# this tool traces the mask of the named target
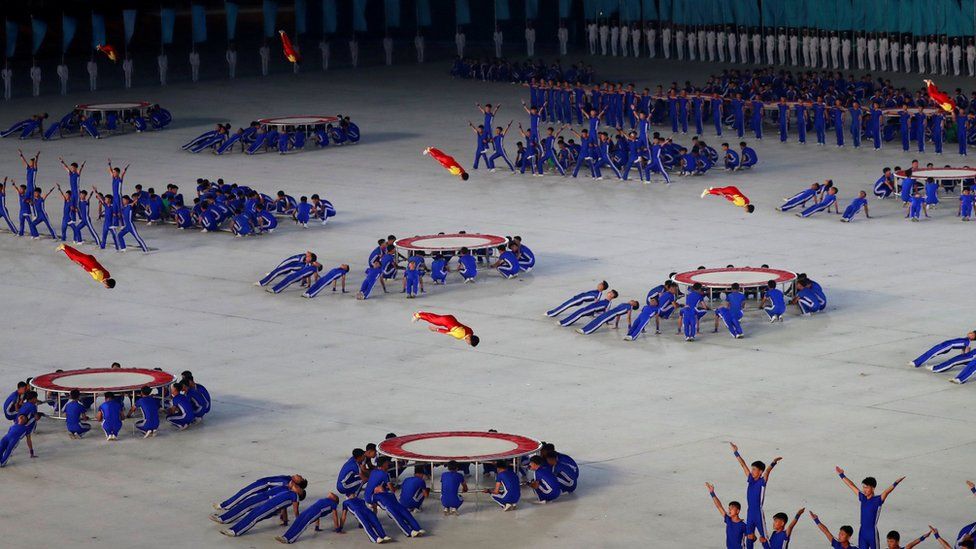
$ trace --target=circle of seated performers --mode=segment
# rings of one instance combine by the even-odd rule
[[[854,528],[850,525],[843,525],[834,534],[815,512],[801,508],[791,515],[781,511],[774,515],[770,529],[765,521],[764,499],[773,469],[782,461],[783,457],[776,457],[768,464],[758,460],[748,465],[735,443],[730,443],[733,454],[747,481],[745,498],[746,504],[745,518],[742,517],[743,507],[739,501],[730,501],[726,507],[718,497],[714,485],[706,481],[705,486],[714,505],[723,518],[725,525],[725,548],[738,549],[760,545],[765,548],[787,548],[800,519],[806,514],[832,547],[842,549],[873,548],[911,549],[924,541],[931,535],[944,549],[963,548],[974,548],[973,537],[976,533],[976,523],[963,526],[957,536],[949,538],[953,543],[942,537],[937,529],[931,526],[928,531],[902,546],[900,533],[894,529],[885,535],[886,545],[881,544],[881,531],[877,528],[882,507],[906,477],[900,477],[882,491],[878,491],[878,480],[872,476],[865,477],[859,485],[846,476],[845,470],[838,466],[834,470],[845,487],[851,491],[860,503],[860,521],[856,538]],[[969,491],[976,495],[976,485],[971,481],[966,481]]]
[[[286,126],[284,131],[280,131],[273,126],[263,126],[260,122],[252,121],[247,128],[239,128],[233,133],[230,124],[217,124],[214,130],[207,131],[183,145],[182,150],[194,153],[199,153],[207,150],[218,155],[236,151],[251,155],[258,153],[277,151],[280,155],[293,151],[299,151],[311,146],[321,149],[331,145],[336,146],[359,143],[360,139],[360,128],[347,116],[337,115],[338,121],[311,129],[305,126]]]
[[[33,115],[12,125],[5,130],[0,131],[0,138],[15,137],[23,140],[38,136],[45,141],[55,137],[82,136],[86,135],[99,140],[103,132],[123,132],[126,125],[130,126],[138,133],[150,130],[162,130],[173,121],[172,113],[156,104],[148,107],[144,115],[137,109],[131,109],[120,112],[108,111],[104,113],[94,112],[86,115],[83,111],[77,109],[65,115],[45,128],[45,122],[49,116],[46,112]]]
[[[372,543],[392,542],[376,513],[381,509],[406,537],[420,537],[427,533],[417,518],[431,492],[428,482],[434,480],[429,464],[411,464],[378,455],[375,443],[364,447],[354,449],[339,471],[334,492],[327,491],[323,497],[302,508],[300,503],[306,499],[308,481],[300,474],[291,474],[262,477],[248,484],[226,499],[212,505],[216,511],[209,518],[220,524],[230,524],[220,533],[232,537],[244,535],[261,521],[277,517],[285,531],[274,538],[281,543],[294,544],[311,525],[314,532],[322,531],[321,520],[331,515],[333,532],[343,533],[348,515],[352,515]],[[578,485],[579,467],[570,456],[557,452],[553,443],[544,443],[538,454],[522,457],[515,471],[511,459],[482,464],[484,475],[495,479],[493,487],[480,490],[507,512],[516,509],[521,499],[522,485],[528,486],[536,496],[534,503],[545,504],[556,501],[561,495],[574,493]],[[466,479],[473,464],[450,461],[444,465],[440,477],[440,505],[444,516],[458,516],[469,489]],[[407,477],[400,482],[399,477],[405,473]]]
[[[464,283],[474,283],[477,278],[479,265],[495,270],[505,279],[517,279],[520,273],[530,272],[535,266],[535,254],[523,244],[520,236],[509,237],[507,244],[494,249],[471,251],[463,247],[455,254],[446,252],[430,255],[422,251],[415,252],[406,257],[399,257],[394,243],[397,239],[393,234],[384,239],[380,239],[368,258],[363,280],[356,296],[359,300],[369,299],[378,282],[384,293],[388,293],[387,282],[394,282],[402,270],[400,290],[408,298],[415,298],[426,292],[423,279],[428,276],[435,285],[446,285],[449,273],[457,272]],[[332,292],[346,293],[346,277],[350,270],[349,264],[340,264],[323,273],[324,267],[313,252],[308,251],[285,258],[254,285],[263,287],[270,293],[278,294],[295,284],[304,289],[302,297],[314,298],[331,285]],[[451,267],[456,256],[457,266]]]
[[[211,411],[211,396],[205,386],[196,382],[191,371],[183,371],[179,381],[166,388],[142,387],[135,396],[130,392],[122,393],[104,392],[102,402],[96,409],[94,395],[73,389],[68,393],[50,393],[41,400],[38,393],[30,388],[30,378],[17,383],[16,389],[8,395],[3,404],[4,417],[13,424],[0,442],[0,467],[5,466],[21,439],[25,439],[31,458],[36,457],[32,437],[40,418],[47,415],[38,408],[44,403],[61,414],[65,421],[64,425],[70,439],[82,439],[92,428],[90,421],[98,421],[107,441],[116,441],[122,432],[125,420],[137,416],[134,426],[146,438],[155,437],[160,426],[161,413],[168,423],[178,430],[184,430],[201,421]],[[112,364],[112,368],[122,368],[117,362]],[[125,406],[125,397],[129,397],[129,408]]]
[[[548,64],[541,60],[529,60],[524,62],[512,61],[502,58],[486,59],[464,58],[459,56],[455,59],[450,72],[452,78],[465,79],[475,79],[484,81],[518,83],[526,83],[535,80],[540,80],[562,82],[579,82],[583,84],[588,84],[594,81],[594,74],[592,66],[581,63],[572,65],[564,70],[558,60]]]
[[[735,282],[711,304],[705,290],[699,282],[692,285],[684,295],[680,292],[678,284],[671,280],[672,273],[664,283],[650,289],[642,302],[634,299],[613,304],[620,295],[603,280],[594,289],[578,293],[545,313],[546,317],[555,318],[567,313],[557,323],[562,327],[572,326],[585,319],[585,324],[575,332],[589,336],[605,326],[618,329],[625,316],[627,333],[622,339],[633,342],[644,334],[653,320],[655,334],[661,334],[661,320],[668,320],[675,314],[676,334],[683,335],[686,341],[693,341],[700,335],[702,319],[711,311],[714,316],[713,334],[717,332],[721,323],[735,340],[744,337],[741,321],[750,302],[758,302],[757,308],[765,312],[770,322],[782,321],[788,305],[795,305],[802,317],[826,310],[827,298],[821,286],[802,273],[797,276],[795,296],[787,297],[774,281],[769,281],[764,289],[743,289]]]
[[[953,180],[916,177],[915,172],[920,169],[935,169],[933,162],[921,168],[918,160],[912,160],[911,167],[904,170],[904,175],[899,182],[893,174],[902,172],[902,167],[884,168],[880,177],[873,184],[872,193],[878,200],[891,199],[900,201],[904,210],[904,218],[916,222],[930,217],[930,211],[939,208],[945,198],[940,199],[940,195],[947,195],[958,192],[957,205],[947,208],[961,221],[970,221],[973,217],[975,180],[971,178]],[[851,222],[863,210],[865,219],[871,219],[867,192],[861,189],[841,213],[838,202],[838,189],[830,179],[821,183],[814,183],[790,197],[784,198],[777,210],[784,212],[798,209],[797,216],[807,218],[822,212],[841,214],[840,222]]]

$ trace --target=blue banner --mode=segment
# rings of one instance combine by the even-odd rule
[[[100,14],[93,12],[91,16],[92,24],[92,50],[98,46],[106,44],[106,32],[104,16]]]
[[[384,0],[384,6],[385,22],[388,27],[400,27],[400,10],[401,12],[400,0]]]
[[[123,10],[123,20],[125,44],[128,45],[131,41],[134,34],[134,30],[137,16],[137,10],[133,9]]]
[[[431,26],[431,9],[429,0],[417,0],[416,8],[417,10],[417,22],[418,26]]]
[[[494,0],[495,17],[497,21],[506,21],[510,19],[510,9],[509,0]]]
[[[6,18],[5,23],[6,49],[5,54],[7,58],[13,57],[15,52],[18,32],[18,27],[16,23]]]
[[[160,12],[161,30],[161,40],[164,45],[173,43],[173,39],[176,15],[174,8],[161,8]]]
[[[77,19],[67,15],[62,15],[62,53],[66,53],[77,31]]]
[[[634,21],[640,20],[641,16],[640,5],[640,0],[620,0],[619,4],[620,8],[620,21],[628,23]]]
[[[192,4],[191,7],[192,33],[192,39],[194,43],[201,43],[207,41],[206,10],[205,6],[201,4]]]
[[[469,0],[455,0],[456,16],[456,25],[463,25],[470,24],[470,9]]]
[[[538,0],[525,0],[525,15],[526,19],[534,19],[538,18]]]
[[[365,16],[366,0],[353,0],[353,30],[364,32],[367,30],[367,25]]]
[[[655,20],[659,18],[658,16],[657,7],[655,0],[642,0],[642,15],[645,20]]]
[[[295,29],[296,35],[305,34],[307,31],[307,0],[295,0],[294,8],[295,12]]]
[[[336,0],[322,0],[322,22],[323,34],[332,34],[336,32],[337,28],[337,9]]]
[[[46,35],[48,27],[47,23],[43,20],[32,17],[31,19],[32,35],[32,55],[36,55]]]
[[[262,8],[263,12],[263,30],[265,38],[270,38],[275,36],[277,31],[276,26],[276,18],[278,5],[276,0],[263,0]]]
[[[559,0],[559,17],[562,19],[566,19],[570,17],[571,10],[572,0]]]
[[[236,39],[236,32],[237,18],[239,10],[239,5],[235,2],[227,1],[225,4],[225,9],[227,33],[228,41],[232,41]]]

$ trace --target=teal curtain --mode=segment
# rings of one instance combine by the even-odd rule
[[[645,20],[655,20],[659,19],[659,17],[655,0],[643,0],[642,2],[643,16]],[[727,4],[729,2],[723,2],[723,4]]]
[[[367,24],[365,16],[366,0],[353,0],[353,17],[352,26],[354,31],[363,32],[367,31]]]
[[[509,0],[495,0],[495,7],[494,5],[495,12],[495,16],[498,21],[506,21],[510,19],[510,11]]]
[[[417,0],[416,8],[417,10],[417,18],[418,26],[431,26],[431,15],[430,0]]]
[[[294,4],[295,16],[295,29],[296,35],[305,34],[307,31],[307,0],[295,0]]]
[[[278,5],[276,0],[263,0],[262,6],[263,16],[263,30],[265,38],[270,38],[276,36],[276,20]]]
[[[128,45],[133,37],[137,15],[137,10],[133,9],[123,10],[123,23],[125,44]]]
[[[31,18],[32,36],[32,54],[36,55],[37,52],[42,44],[48,29],[48,25],[44,20],[33,17]]]
[[[525,0],[525,15],[526,19],[533,20],[538,18],[538,10],[539,12],[538,0]]]
[[[323,34],[334,34],[337,29],[337,7],[336,0],[322,0],[322,20]]]
[[[225,12],[227,32],[228,41],[232,41],[236,39],[236,26],[239,7],[236,2],[227,1],[225,4]]]
[[[77,18],[67,15],[62,15],[62,53],[66,53],[77,31]]]
[[[192,39],[194,43],[207,42],[206,11],[205,5],[200,4],[192,4],[191,7],[192,33]]]
[[[569,18],[571,12],[572,0],[559,0],[559,17],[563,19]]]
[[[455,5],[456,25],[466,25],[471,23],[469,0],[455,0]]]

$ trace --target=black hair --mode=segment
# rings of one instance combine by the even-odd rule
[[[849,525],[845,525],[840,528],[840,531],[845,532],[849,537],[853,535],[854,531],[852,527]]]
[[[746,209],[748,213],[753,213],[755,209],[755,206],[751,204],[749,204]]]
[[[307,487],[308,483],[307,479],[303,478],[301,478],[303,479],[296,484],[301,488],[304,489]]]
[[[148,386],[144,386],[140,389],[140,393],[144,396],[148,396],[152,393],[152,389]]]
[[[877,480],[873,477],[868,476],[870,477],[867,477],[862,480],[862,484],[863,484],[872,488],[876,488],[877,486]]]
[[[734,508],[742,510],[741,509],[741,504],[737,501],[732,501],[728,504],[730,508]]]
[[[781,512],[777,513],[773,516],[774,521],[775,520],[781,520],[785,522],[788,522],[788,516],[786,513]]]
[[[105,280],[105,283],[106,287],[110,289],[115,287],[116,286],[116,282],[113,278],[109,278]]]
[[[472,347],[476,347],[480,343],[480,339],[477,335],[474,335],[470,336],[470,344]]]
[[[365,454],[364,450],[360,448],[354,448],[352,452],[352,457],[357,459],[361,457]]]
[[[299,493],[298,494],[298,499],[299,501],[303,501],[305,499],[306,495],[306,493],[304,489],[301,489]]]
[[[500,460],[496,461],[495,466],[496,470],[502,470],[507,469],[509,465],[507,461],[505,460]]]
[[[72,389],[69,394],[70,398],[73,399],[78,399],[80,396],[80,391],[77,389]]]
[[[469,174],[465,172],[461,176],[462,180],[467,181],[469,178]]]
[[[114,392],[110,391],[106,391],[104,395],[105,400],[110,400],[114,398],[115,396]]]
[[[365,451],[376,450],[376,446],[377,447],[375,443],[368,443],[365,448],[367,450]]]
[[[545,463],[542,457],[538,455],[535,455],[530,458],[530,462],[537,465],[544,465]]]
[[[314,253],[310,253],[310,258],[312,262],[317,261],[317,255]]]
[[[380,467],[390,462],[390,458],[387,456],[381,456],[376,459],[376,467]]]
[[[697,291],[702,289],[702,284],[699,282],[695,282],[691,288]]]
[[[766,467],[765,463],[761,461],[754,461],[751,465],[751,466],[760,470],[761,471],[765,471]]]
[[[26,382],[22,381],[21,381],[17,383],[17,388],[19,389],[25,387],[29,386],[28,385]]]
[[[447,467],[449,471],[457,471],[459,467],[458,463],[454,460],[452,460],[448,462]]]
[[[394,433],[390,432],[385,435],[384,439],[387,440],[392,438],[396,438],[397,435]]]
[[[731,285],[731,289],[734,290],[739,290],[740,288],[740,287],[739,283],[735,282]]]
[[[767,287],[770,289],[775,289],[776,287],[776,281],[774,280],[769,280],[767,283]]]
[[[892,540],[898,542],[900,541],[900,533],[897,531],[893,530],[887,533],[887,539]]]

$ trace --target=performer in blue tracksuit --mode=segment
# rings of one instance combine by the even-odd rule
[[[540,502],[547,503],[555,500],[561,495],[562,491],[559,483],[556,477],[553,473],[547,466],[544,459],[538,455],[531,456],[529,468],[533,471],[535,479],[529,484],[535,491]]]
[[[852,143],[854,148],[859,148],[861,143],[862,131],[862,120],[863,112],[858,102],[855,101],[848,110],[850,116],[849,125],[850,131],[852,138]]]
[[[279,486],[273,486],[244,498],[228,508],[221,513],[214,513],[210,515],[210,519],[220,524],[232,523],[237,521],[254,509],[259,507],[264,504],[269,500],[280,494],[289,490],[291,483]]]
[[[446,258],[439,254],[435,254],[432,258],[430,269],[430,276],[434,284],[446,284],[446,279],[450,269],[448,265],[449,258]]]
[[[314,276],[318,276],[318,274],[322,269],[322,265],[315,261],[305,264],[300,268],[290,273],[272,287],[265,290],[275,294],[280,293],[293,284],[300,281],[304,284]]]
[[[8,429],[7,433],[0,440],[0,467],[6,466],[13,452],[21,440],[29,434],[28,419],[26,415],[19,415]]]
[[[780,211],[788,211],[798,207],[804,206],[810,200],[815,198],[820,190],[821,187],[819,183],[814,183],[808,188],[803,190],[789,198],[785,199],[783,204],[777,208]]]
[[[6,223],[11,233],[17,234],[15,226],[11,219],[6,206],[6,189],[8,178],[6,176],[0,186],[0,217],[2,217]],[[14,185],[12,181],[10,185]]]
[[[750,101],[751,111],[750,123],[756,139],[762,140],[763,135],[763,115],[764,113],[763,108],[764,106],[762,101],[757,99]]]
[[[670,140],[665,140],[659,137],[655,137],[651,146],[646,171],[646,175],[645,180],[650,181],[650,173],[660,173],[664,179],[666,184],[670,184],[670,177],[664,165],[662,157],[662,149],[664,144],[670,142]]]
[[[942,110],[937,110],[931,117],[931,137],[934,147],[935,154],[941,155],[942,153],[944,140],[945,118]]]
[[[494,464],[496,472],[495,476],[496,480],[495,487],[490,490],[485,488],[484,493],[490,494],[493,501],[494,501],[506,511],[515,508],[520,499],[521,493],[521,488],[518,477],[515,472],[511,470],[511,462],[504,460],[500,460]]]
[[[534,267],[536,262],[534,252],[522,243],[522,238],[519,236],[514,236],[512,240],[517,246],[517,251],[519,270],[523,272],[530,272]]]
[[[560,326],[566,327],[572,325],[585,316],[595,316],[603,313],[610,307],[612,300],[616,298],[618,294],[615,290],[609,290],[605,297],[581,306],[566,317],[559,321]]]
[[[718,94],[714,94],[710,100],[710,105],[714,128],[717,136],[722,136],[723,120],[724,101]]]
[[[874,150],[882,150],[883,134],[884,123],[883,114],[878,103],[873,103],[869,111],[868,129],[873,139]]]
[[[126,246],[124,238],[126,234],[131,234],[135,239],[142,251],[148,253],[149,249],[145,242],[139,234],[136,228],[133,216],[133,204],[128,197],[123,197],[123,204],[121,212],[122,228],[116,235],[119,249],[125,252]]]
[[[443,472],[440,479],[441,487],[441,503],[445,513],[450,513],[457,514],[458,509],[462,506],[464,501],[461,492],[467,492],[468,488],[463,475],[459,470],[460,466],[457,462],[452,460],[446,464],[447,471]]]
[[[504,129],[500,127],[496,128],[495,133],[491,140],[494,152],[491,156],[487,158],[486,163],[491,170],[495,170],[495,160],[501,158],[513,173],[515,169],[512,163],[507,156],[504,145],[504,140],[510,127],[511,127],[512,122],[510,121],[509,125]]]
[[[857,496],[860,503],[860,523],[858,531],[858,547],[865,549],[881,549],[880,535],[877,526],[880,512],[883,505],[892,492],[905,477],[895,480],[892,485],[879,495],[875,491],[877,484],[876,478],[868,477],[862,480],[862,487],[858,488],[851,480],[847,478],[843,469],[836,467],[835,469],[841,479]]]
[[[36,228],[43,223],[47,229],[52,239],[57,240],[57,237],[46,212],[45,205],[46,198],[50,195],[53,190],[49,190],[47,194],[43,194],[40,188],[35,187],[34,194],[31,204],[33,215],[30,222],[34,229],[32,232],[36,233]]]
[[[900,197],[903,203],[906,204],[910,202],[913,194],[916,181],[912,178],[913,170],[910,168],[905,171],[905,175],[901,182],[900,193]]]
[[[181,375],[181,380],[187,388],[187,395],[191,402],[195,418],[198,422],[211,410],[212,400],[208,390],[201,384],[196,383],[190,371],[183,371]]]
[[[69,400],[63,407],[63,411],[66,421],[66,428],[71,438],[80,438],[91,429],[90,424],[86,422],[89,418],[85,413],[87,407],[80,402],[80,392],[76,389],[72,389],[69,394]]]
[[[101,203],[104,213],[101,237],[98,241],[101,249],[105,249],[110,235],[117,250],[119,248],[116,235],[117,233],[118,223],[113,203],[112,197],[107,195],[103,195],[95,190],[97,200]]]
[[[619,304],[605,311],[589,322],[582,328],[576,330],[579,334],[588,335],[596,331],[602,326],[614,322],[614,329],[619,325],[619,321],[625,314],[627,317],[627,327],[630,328],[632,311],[637,310],[640,305],[638,301],[634,300],[628,302]]]
[[[910,141],[912,138],[913,132],[911,123],[912,119],[911,115],[908,111],[908,106],[906,105],[898,112],[899,120],[899,131],[902,143],[903,152],[908,152],[910,148]]]
[[[938,194],[939,184],[931,177],[926,179],[924,186],[925,194],[925,202],[926,206],[931,207],[935,206],[939,203]]]
[[[730,443],[733,454],[746,476],[747,482],[747,507],[746,528],[745,532],[747,537],[746,547],[752,549],[757,538],[767,538],[763,509],[765,490],[768,484],[771,473],[775,467],[782,458],[778,457],[772,460],[768,467],[761,461],[754,461],[749,467],[741,456],[735,443]]]
[[[336,286],[341,283],[341,292],[346,294],[345,285],[345,278],[350,269],[349,265],[342,264],[337,267],[332,269],[320,277],[308,287],[308,289],[303,293],[303,297],[312,298],[316,297],[320,292],[330,284],[332,284],[332,291],[336,292]]]
[[[758,157],[755,150],[747,145],[745,142],[740,142],[740,161],[738,169],[746,169],[755,166],[758,161]]]
[[[957,215],[964,221],[969,221],[973,215],[974,205],[974,198],[976,198],[972,193],[972,189],[963,189],[963,190],[959,198],[960,204]]]
[[[794,111],[797,127],[797,139],[800,144],[806,144],[807,122],[807,109],[808,107],[805,103],[799,102],[794,105]]]
[[[840,105],[839,99],[834,106],[830,108],[831,120],[834,127],[836,139],[836,147],[844,147],[844,113],[845,109]]]
[[[288,507],[293,507],[295,515],[298,516],[298,505],[305,497],[305,491],[297,486],[293,486],[289,489],[281,492],[269,499],[263,504],[253,509],[230,528],[221,531],[222,534],[232,537],[243,535],[255,525],[261,521],[280,515],[286,519]]]
[[[826,143],[826,106],[822,99],[818,98],[817,102],[812,105],[813,114],[814,128],[816,135],[817,144],[823,147]]]
[[[686,341],[694,341],[698,333],[699,311],[692,307],[686,305],[678,311],[680,326],[684,334]]]
[[[837,189],[832,187],[828,191],[821,201],[805,209],[796,215],[801,217],[806,218],[820,212],[829,210],[830,207],[836,205],[836,197]]]
[[[342,503],[343,511],[341,523],[345,522],[346,515],[351,512],[357,520],[370,540],[374,543],[380,543],[392,540],[386,534],[378,518],[371,508],[362,498],[356,497],[351,497]]]
[[[895,183],[891,168],[885,167],[881,176],[874,182],[873,191],[874,195],[878,198],[884,199],[893,195],[895,191]]]
[[[777,106],[778,110],[778,115],[779,137],[781,142],[786,142],[788,137],[789,106],[785,102],[785,98],[781,98]]]
[[[17,383],[17,389],[10,393],[4,402],[3,411],[5,419],[9,421],[16,421],[21,403],[25,400],[25,395],[29,390],[28,383],[21,381]]]
[[[465,283],[474,283],[477,275],[477,262],[474,257],[466,247],[463,247],[459,252],[458,260],[459,264],[456,271],[461,275]]]
[[[406,479],[401,483],[399,503],[409,511],[421,511],[423,503],[430,491],[425,483],[428,476],[427,467],[420,465],[414,465],[414,475]]]
[[[797,286],[799,288],[793,301],[799,308],[802,315],[807,316],[819,310],[816,296],[813,290],[798,283]]]
[[[949,352],[953,350],[959,350],[963,354],[968,353],[971,345],[976,338],[976,330],[967,333],[965,337],[950,339],[942,342],[934,346],[912,361],[910,365],[919,367],[932,358]]]
[[[919,221],[921,215],[924,212],[925,217],[929,217],[927,210],[927,206],[921,192],[916,192],[910,200],[908,209],[905,218],[909,218],[913,221]]]
[[[256,285],[266,286],[279,277],[292,273],[302,268],[307,264],[317,262],[317,257],[313,252],[306,251],[306,252],[294,255],[284,259],[273,269],[262,278]]]
[[[662,318],[668,319],[674,310],[675,300],[674,293],[677,289],[670,280],[665,282],[664,290],[654,296],[649,295],[646,304],[638,315],[631,324],[628,333],[623,339],[627,341],[632,341],[638,339],[650,321],[653,317],[657,323],[656,332],[659,333],[659,319]]]
[[[601,281],[594,290],[579,293],[570,298],[554,308],[546,312],[546,316],[550,317],[554,317],[559,315],[570,308],[597,301],[602,297],[603,292],[607,290],[609,284],[605,281]]]
[[[579,469],[568,460],[559,458],[565,457],[553,452],[544,452],[546,465],[556,479],[562,492],[569,493],[574,493],[578,485]]]
[[[371,471],[365,492],[365,502],[378,506],[386,512],[391,519],[395,521],[397,525],[405,535],[412,537],[422,536],[425,532],[407,508],[398,501],[392,488],[392,484],[387,470],[390,464],[390,459],[384,455],[376,459],[376,468]]]
[[[185,393],[186,389],[185,385],[181,381],[172,385],[171,393],[172,399],[172,405],[166,418],[169,423],[180,430],[184,430],[190,426],[195,420],[192,403],[189,398]]]
[[[782,321],[782,316],[786,310],[786,306],[785,297],[782,291],[777,288],[774,279],[767,282],[767,289],[761,305],[766,313],[769,317],[771,322],[778,320]]]
[[[507,246],[502,245],[497,248],[499,255],[498,259],[490,266],[495,269],[504,277],[509,279],[516,278],[520,270],[519,258],[516,254],[517,244],[512,243]]]
[[[115,398],[114,392],[105,392],[105,400],[99,408],[96,416],[96,420],[101,422],[102,428],[108,440],[115,440],[117,437],[123,425],[123,413],[121,400]]]
[[[357,299],[362,300],[368,299],[374,286],[378,280],[385,294],[386,293],[385,282],[383,278],[383,268],[379,260],[375,260],[370,268],[366,269],[366,275],[361,285],[359,293],[357,295]]]
[[[725,302],[721,307],[715,309],[715,321],[716,325],[713,332],[717,332],[717,325],[720,318],[723,321],[731,336],[738,339],[743,337],[743,331],[740,323],[741,311],[737,311],[731,307],[729,303]]]
[[[729,143],[723,143],[722,145],[724,166],[726,171],[732,171],[738,168],[740,164],[740,158],[738,153],[729,147]]]
[[[342,466],[339,473],[336,484],[336,490],[348,498],[356,496],[362,488],[363,482],[361,475],[362,463],[366,459],[364,450],[357,448],[352,451],[351,455]]]
[[[152,393],[152,389],[148,387],[142,387],[140,391],[141,396],[135,401],[128,412],[127,417],[132,417],[138,407],[143,417],[135,423],[136,428],[143,432],[145,437],[155,436],[160,424],[159,418],[160,400],[156,398]]]
[[[274,476],[262,477],[250,483],[225,500],[218,504],[214,504],[214,508],[220,510],[227,510],[239,503],[246,498],[265,491],[274,487],[283,487],[293,482],[303,487],[308,484],[301,475],[276,475]]]
[[[851,222],[857,214],[863,208],[865,212],[865,217],[870,219],[868,208],[868,202],[866,192],[860,191],[858,197],[853,200],[847,207],[844,212],[841,219],[842,222]]]
[[[290,544],[295,542],[308,527],[310,524],[315,523],[315,531],[320,531],[320,520],[330,514],[333,516],[334,532],[341,532],[341,525],[337,508],[339,501],[339,497],[335,494],[330,492],[327,496],[316,501],[304,509],[294,520],[285,533],[275,538],[277,541]]]

